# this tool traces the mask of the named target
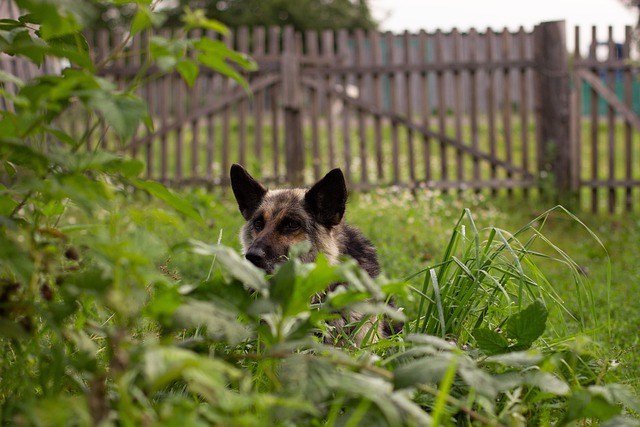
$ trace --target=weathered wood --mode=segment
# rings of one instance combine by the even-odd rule
[[[254,153],[256,157],[256,163],[258,171],[262,176],[264,157],[264,136],[263,138],[264,124],[265,97],[266,89],[254,92],[253,114],[254,116]],[[264,27],[256,27],[253,31],[253,50],[252,54],[255,59],[265,55],[266,32]],[[259,72],[257,76],[261,76]]]
[[[624,125],[624,140],[625,162],[625,180],[631,180],[633,176],[633,146],[632,127],[631,123],[627,120]],[[625,105],[630,110],[632,106],[632,84],[633,80],[631,70],[625,70],[623,78]],[[628,25],[625,29],[625,39],[623,55],[626,58],[631,58],[632,32],[632,28]],[[630,212],[633,208],[633,186],[626,186],[625,191],[625,210]]]
[[[277,181],[280,176],[280,139],[279,100],[280,84],[271,88],[270,92],[271,132],[271,145],[272,153],[273,175]],[[269,27],[268,54],[270,57],[277,58],[280,51],[280,27]]]
[[[296,51],[295,38],[293,27],[284,27],[284,51],[281,57],[282,89],[282,105],[284,114],[286,163],[287,169],[287,180],[294,185],[302,185],[304,169],[304,149],[302,117],[302,88],[300,80],[300,66],[298,60],[299,56]]]
[[[462,124],[463,110],[462,90],[463,88],[462,73],[458,71],[453,71],[454,87],[454,116],[455,138],[461,141],[463,140]],[[460,33],[455,27],[452,32],[453,41],[452,62],[458,62],[462,57],[462,41]],[[461,150],[457,149],[455,158],[456,170],[456,178],[459,182],[464,180],[463,154]]]
[[[446,123],[447,107],[445,94],[444,73],[444,68],[443,71],[436,71],[436,78],[437,105],[438,115],[438,122],[440,146],[440,179],[446,182],[449,178],[448,173],[448,148],[444,138],[446,137]],[[434,53],[436,63],[444,65],[444,40],[442,31],[436,31]]]
[[[228,182],[228,172],[230,169],[231,131],[231,103],[228,103],[222,112],[222,136],[221,141],[222,145],[221,164],[221,182]],[[231,92],[230,79],[224,77],[222,87],[222,93],[226,95]],[[231,48],[233,45],[233,33],[230,32],[224,36],[223,40],[226,45]]]
[[[360,166],[360,181],[364,183],[368,183],[368,166],[367,162],[368,158],[367,152],[366,125],[365,115],[362,110],[358,110],[357,113],[359,150]],[[356,42],[355,47],[355,60],[357,65],[365,63],[365,43],[364,30],[358,29],[355,33],[355,38]],[[364,80],[362,75],[358,74],[355,80],[358,90],[358,94],[364,92]]]
[[[333,89],[335,95],[347,103],[350,103],[355,109],[362,109],[366,111],[370,114],[387,118],[391,123],[391,125],[401,125],[412,130],[417,133],[420,133],[431,138],[437,139],[441,138],[443,142],[451,146],[455,149],[459,149],[473,157],[475,157],[480,160],[484,160],[491,164],[502,168],[515,174],[521,174],[525,177],[530,177],[532,174],[518,166],[508,163],[488,154],[470,147],[455,139],[440,135],[440,133],[412,121],[400,114],[378,108],[366,102],[349,97],[337,89]],[[302,80],[305,85],[312,86],[318,86],[317,81],[312,79],[303,77]]]
[[[497,153],[496,113],[496,100],[495,69],[487,70],[486,100],[487,98],[487,119],[489,134],[489,150],[491,156],[495,157]],[[495,60],[494,46],[495,38],[493,30],[489,28],[487,30],[485,39],[486,45],[486,62],[492,62]],[[490,177],[492,180],[497,178],[497,169],[495,165],[490,165]],[[492,195],[496,195],[496,191],[492,191]]]
[[[321,178],[321,159],[319,126],[320,116],[320,99],[319,90],[312,89],[310,94],[309,107],[309,119],[311,126],[312,161],[314,179],[317,181]],[[315,31],[307,31],[305,35],[306,43],[306,54],[312,57],[319,56],[318,33]]]
[[[343,162],[344,165],[343,170],[347,182],[352,182],[352,169],[351,134],[350,106],[343,102],[341,109],[342,136]],[[349,57],[348,34],[347,30],[338,30],[337,36],[338,56],[338,61],[345,64]],[[350,83],[347,73],[342,73],[338,79],[341,90],[345,95],[348,93],[348,87]]]
[[[245,165],[247,162],[247,125],[248,105],[248,101],[246,97],[244,97],[238,101],[238,108],[237,112],[238,122],[238,159],[239,163]],[[238,29],[237,36],[237,50],[248,55],[249,52],[249,29],[245,26],[243,26]],[[245,73],[240,74],[246,78],[247,74]]]
[[[542,144],[541,151],[541,156],[538,160],[539,170],[551,174],[555,182],[555,186],[561,199],[572,191],[571,180],[572,166],[569,133],[569,100],[568,61],[566,47],[565,26],[564,21],[541,23],[534,31],[534,49],[536,62],[538,63],[536,76],[537,86],[537,106],[541,119],[539,123]]]
[[[404,72],[404,82],[405,114],[411,120],[413,120],[413,102],[412,77],[413,73],[410,71]],[[406,133],[407,146],[409,169],[409,179],[414,182],[416,178],[415,156],[414,139],[413,131],[409,128]],[[412,64],[411,51],[411,47],[412,37],[410,31],[405,31],[403,35],[403,64]]]
[[[392,153],[392,174],[394,183],[400,183],[400,163],[399,159],[400,155],[399,150],[399,132],[398,123],[392,120],[391,125]],[[395,71],[389,75],[389,91],[390,97],[391,111],[396,112],[399,110],[399,102],[397,94],[397,81]],[[395,60],[395,35],[388,31],[385,35],[385,39],[387,46],[387,63],[392,64]]]
[[[610,181],[615,180],[616,146],[615,130],[616,124],[616,114],[613,106],[610,102],[607,109],[607,123],[608,145],[608,175]],[[608,51],[608,59],[611,60],[615,58],[615,48],[613,38],[613,29],[610,25],[608,28],[608,39],[607,43]],[[608,192],[608,207],[609,213],[615,212],[616,198],[616,191],[614,187],[609,187]],[[621,104],[622,104],[615,95],[615,82],[616,78],[614,72],[608,70],[606,78],[608,89],[614,93],[614,98]]]
[[[478,107],[478,72],[473,68],[470,72],[470,117],[471,145],[474,150],[479,150],[479,131],[478,116],[479,112]],[[470,32],[469,43],[470,59],[475,62],[477,59],[476,53],[478,50],[478,32],[473,28]],[[480,181],[480,167],[478,158],[472,159],[473,167],[473,181]]]
[[[598,94],[594,86],[591,84],[590,99],[590,111],[591,115],[590,120],[591,164],[591,174],[592,180],[598,180],[599,164],[599,129],[599,113],[598,111],[599,107],[598,103],[599,99]],[[589,56],[596,59],[597,34],[596,25],[592,26],[591,36],[590,51]],[[591,209],[594,213],[598,211],[598,188],[594,187],[593,186],[591,194]],[[594,67],[591,71],[596,74],[598,69]]]
[[[328,161],[330,170],[336,168],[335,131],[334,118],[332,108],[334,101],[333,93],[330,89],[334,87],[336,83],[334,75],[326,74],[324,80],[320,80],[323,82],[326,96],[324,100],[325,104],[325,115],[327,134],[328,155],[329,157]],[[334,33],[329,30],[322,31],[322,47],[323,55],[335,61],[334,46]]]
[[[548,144],[533,155],[529,133],[533,100],[536,107],[536,141],[545,141],[546,114],[555,114],[539,102],[541,97],[557,96],[557,90],[530,85],[534,78],[557,82],[563,78],[538,62],[541,54],[548,63],[550,51],[537,49],[531,57],[532,35],[521,29],[512,35],[504,29],[497,37],[491,28],[481,35],[476,30],[396,35],[357,31],[338,35],[332,31],[305,33],[305,50],[301,43],[302,35],[294,33],[286,43],[279,28],[259,28],[238,30],[234,48],[251,53],[259,65],[258,71],[244,72],[253,91],[253,98],[234,82],[203,67],[193,88],[183,93],[176,73],[159,79],[156,83],[145,84],[139,93],[148,104],[157,128],[151,136],[139,131],[128,150],[145,149],[148,177],[166,182],[203,182],[226,185],[227,168],[231,161],[251,162],[265,182],[279,182],[310,159],[315,180],[329,167],[341,166],[356,185],[362,188],[391,183],[420,189],[420,182],[429,184],[424,188],[470,188],[466,182],[486,183],[472,188],[515,188],[488,184],[502,181],[531,183],[531,164],[543,165],[547,154],[557,163],[557,152]],[[592,53],[583,57],[577,48],[573,60],[574,89],[565,105],[566,144],[571,163],[568,188],[575,189],[581,186],[592,190],[591,205],[595,211],[601,203],[609,209],[631,209],[638,171],[634,169],[634,145],[640,122],[632,107],[636,64],[625,58],[610,57],[601,62],[595,57],[595,30]],[[108,52],[123,43],[105,33],[88,39],[102,61],[100,73],[123,87],[139,70],[148,41],[135,35],[120,57],[107,58]],[[590,132],[584,135],[591,152],[590,166],[581,174],[580,149],[590,150],[581,143],[581,121],[589,122]],[[591,117],[581,117],[583,84],[591,95]],[[622,76],[623,95],[619,100],[613,88],[613,76]],[[302,136],[302,117],[308,125],[310,138],[306,156]],[[22,65],[10,64],[12,73],[29,76]],[[263,138],[264,121],[271,119],[271,138]],[[271,145],[272,163],[263,159],[265,142]],[[355,97],[346,92],[349,84],[357,86],[359,94]],[[601,117],[598,112],[602,99],[608,103]],[[513,133],[513,120],[520,124],[519,135]],[[383,135],[383,124],[389,123],[390,135]],[[332,113],[331,105],[339,105],[340,114]],[[104,127],[100,133],[111,137],[111,131]],[[282,74],[295,76],[296,85]],[[612,131],[622,121],[622,132]],[[297,143],[292,145],[292,134],[298,134]],[[149,68],[147,77],[160,70]],[[297,71],[287,64],[297,62]],[[601,124],[607,126],[602,138]],[[334,139],[338,127],[340,139]],[[299,119],[291,114],[300,111]],[[523,185],[525,195],[530,186]],[[577,29],[576,46],[580,45]],[[294,55],[283,60],[283,54]]]
[[[382,143],[382,119],[378,116],[374,116],[373,120],[375,153],[377,176],[378,180],[384,179],[384,169],[383,165],[384,157]],[[369,37],[371,45],[371,65],[377,65],[381,63],[382,59],[380,33],[376,31],[369,31]],[[381,75],[377,72],[372,72],[372,78],[373,104],[378,108],[382,108],[383,96],[383,91]]]
[[[421,101],[420,105],[421,111],[421,123],[426,128],[430,128],[431,107],[429,85],[429,74],[426,72],[420,72],[420,87],[419,91]],[[424,173],[424,180],[429,182],[432,178],[431,161],[431,142],[428,135],[423,135],[422,142],[422,149]],[[420,64],[426,64],[428,61],[428,34],[424,31],[420,31],[418,38],[419,51],[418,60]]]

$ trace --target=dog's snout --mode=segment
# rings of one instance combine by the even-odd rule
[[[251,247],[245,254],[246,259],[256,266],[262,269],[266,269],[266,256],[265,251],[261,248]]]

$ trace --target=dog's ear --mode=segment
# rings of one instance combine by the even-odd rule
[[[232,189],[242,215],[247,220],[250,218],[260,204],[267,190],[264,186],[257,181],[241,166],[237,164],[232,164],[230,171],[230,176]]]
[[[341,169],[334,169],[309,189],[305,195],[305,204],[307,209],[315,218],[318,222],[328,228],[339,224],[343,217],[345,210],[347,198],[347,191],[344,177]]]

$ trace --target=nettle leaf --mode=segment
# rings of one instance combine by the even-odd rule
[[[222,265],[231,276],[238,280],[244,285],[255,290],[263,288],[265,284],[264,272],[243,258],[235,251],[227,247],[220,245],[212,245],[193,239],[173,248],[173,250],[181,248],[185,248],[196,254],[206,256],[216,256],[216,263]]]
[[[229,33],[228,28],[222,23],[216,20],[207,18],[204,10],[200,9],[193,10],[187,6],[184,10],[184,14],[182,18],[185,24],[187,30],[198,28],[209,29],[221,34],[225,35]]]
[[[161,184],[157,182],[141,180],[142,179],[135,179],[131,181],[136,187],[149,193],[153,196],[165,202],[171,207],[189,218],[201,223],[203,220],[200,214],[186,201]]]
[[[190,87],[194,84],[199,74],[199,69],[196,63],[190,60],[185,59],[178,62],[176,66],[176,70],[178,71],[185,81]]]
[[[473,331],[473,337],[475,338],[478,348],[486,354],[489,355],[493,355],[503,353],[507,351],[509,347],[509,342],[504,336],[504,335],[492,330],[485,328],[478,328]]]
[[[21,22],[26,22],[40,25],[39,35],[46,40],[81,31],[82,29],[75,16],[66,8],[62,8],[53,2],[27,2],[23,0],[18,0],[18,5],[22,7],[27,7],[31,13],[20,18]]]
[[[138,98],[130,94],[115,94],[105,91],[93,91],[89,96],[87,104],[90,107],[101,113],[106,121],[116,132],[123,139],[128,140],[132,137],[139,125],[148,115],[146,104]]]
[[[622,410],[622,406],[609,402],[603,397],[583,389],[575,392],[571,395],[567,404],[567,410],[565,416],[564,423],[586,418],[594,418],[605,421],[615,416],[620,414]]]
[[[419,359],[398,367],[394,372],[393,384],[395,389],[400,389],[414,386],[418,384],[428,384],[437,383],[441,381],[447,369],[451,363],[451,357],[446,354],[432,356]]]
[[[250,332],[247,327],[238,321],[238,314],[213,302],[208,302],[193,300],[187,300],[175,310],[173,317],[177,327],[181,328],[206,327],[207,335],[214,339],[219,340],[224,339],[232,345],[236,345],[250,336]]]
[[[270,295],[272,299],[283,307],[283,314],[286,316],[294,316],[308,309],[309,303],[314,295],[325,290],[332,284],[341,281],[341,276],[334,267],[330,266],[324,256],[320,255],[317,259],[315,264],[303,264],[296,259],[292,259],[281,266],[276,273],[270,280]]]
[[[548,315],[548,311],[541,300],[537,300],[520,312],[510,317],[505,324],[505,332],[508,337],[517,341],[519,346],[529,346],[545,332]]]

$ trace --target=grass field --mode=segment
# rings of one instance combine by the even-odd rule
[[[640,358],[637,353],[640,321],[637,316],[638,305],[634,297],[640,290],[640,265],[636,250],[640,235],[640,215],[601,216],[584,213],[577,214],[582,224],[566,214],[554,212],[544,224],[541,234],[562,250],[578,264],[591,288],[594,305],[591,318],[582,320],[599,346],[598,357],[605,358],[602,362],[619,381],[630,384],[637,390],[640,386]],[[438,263],[451,236],[453,228],[463,209],[470,209],[481,235],[486,237],[488,228],[494,227],[513,233],[552,206],[541,201],[515,202],[503,199],[486,199],[480,196],[465,193],[460,197],[427,191],[413,192],[390,188],[363,193],[351,193],[347,211],[347,221],[360,227],[377,247],[384,274],[392,279],[405,279],[417,272]],[[146,211],[149,217],[139,219],[166,237],[168,243],[182,239],[186,234],[212,244],[217,241],[239,250],[238,233],[242,220],[230,191],[208,193],[203,190],[186,190],[182,193],[202,214],[206,221],[206,228],[183,222],[181,229],[174,229],[172,223],[162,222],[163,206],[150,206]],[[539,267],[562,299],[569,313],[579,313],[582,300],[572,278],[568,276],[566,266],[554,259],[545,260],[541,254]],[[176,268],[186,281],[203,279],[211,267],[208,260],[178,254],[169,264],[169,268]],[[541,242],[532,249],[553,257],[549,246]],[[409,316],[415,311],[411,300],[400,301]],[[568,326],[578,329],[578,321],[568,320]]]

